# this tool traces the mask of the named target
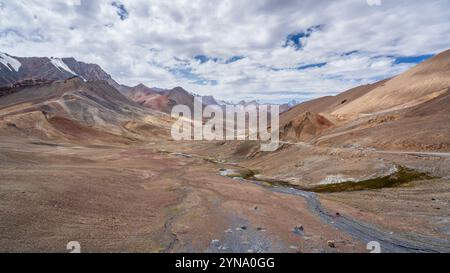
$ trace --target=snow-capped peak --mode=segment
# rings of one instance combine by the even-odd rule
[[[21,63],[17,60],[14,58],[10,56],[5,53],[1,53],[0,51],[0,63],[1,63],[6,66],[9,70],[18,72],[20,67],[21,67]]]
[[[51,57],[50,60],[53,65],[61,71],[63,70],[77,76],[79,76],[74,72],[64,63],[63,59],[59,58],[55,58]]]

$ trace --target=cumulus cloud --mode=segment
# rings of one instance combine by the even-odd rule
[[[412,0],[382,1],[382,5],[368,5],[366,0],[343,0],[339,1],[311,0],[267,0],[257,1],[217,0],[190,1],[184,0],[163,1],[127,0],[116,1],[100,0],[80,0],[78,6],[74,0],[24,1],[0,0],[0,50],[16,56],[50,56],[61,57],[72,56],[82,61],[98,63],[119,82],[130,85],[141,83],[165,88],[180,86],[199,94],[211,94],[221,99],[236,100],[252,98],[268,101],[303,100],[325,95],[335,94],[353,86],[368,83],[395,75],[402,72],[421,60],[448,48],[450,37],[450,5],[448,0],[434,0],[426,1]]]

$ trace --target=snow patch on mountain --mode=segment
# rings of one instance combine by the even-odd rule
[[[0,53],[0,63],[1,63],[6,66],[9,70],[18,72],[20,67],[21,67],[21,63],[19,61],[4,53]]]
[[[61,71],[63,70],[77,76],[79,76],[69,68],[64,62],[61,58],[55,58],[51,57],[50,60],[53,65]]]

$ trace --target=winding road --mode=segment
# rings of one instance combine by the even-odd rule
[[[428,152],[406,151],[397,151],[379,150],[371,148],[364,148],[360,147],[362,148],[341,148],[339,149],[350,150],[362,150],[376,153],[387,154],[409,155],[417,156],[430,157],[437,157],[450,158],[450,153],[446,152]],[[283,141],[279,141],[280,144],[284,144],[298,146],[312,148],[310,147],[314,147],[314,145],[304,142],[295,142]]]

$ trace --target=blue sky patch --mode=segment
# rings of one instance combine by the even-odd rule
[[[354,50],[352,51],[347,52],[341,55],[345,56],[349,56],[360,52],[358,50]]]
[[[227,64],[235,62],[245,58],[246,57],[240,56],[234,56],[232,57],[227,60],[226,61],[225,63]]]
[[[218,85],[218,81],[214,80],[199,79],[192,82],[193,83],[199,85],[208,85],[213,86]]]
[[[212,62],[217,62],[218,60],[218,58],[216,57],[211,57],[204,55],[197,55],[193,57],[195,58],[194,59],[200,63],[201,64],[208,62],[210,60],[214,61]]]
[[[126,10],[125,5],[115,1],[111,3],[111,5],[117,8],[117,14],[120,18],[122,21],[127,19],[129,17],[129,13],[127,9]]]
[[[230,58],[225,60],[221,58],[204,55],[197,55],[193,57],[195,60],[201,64],[208,62],[208,61],[219,62],[227,64],[235,62],[244,58],[246,57],[240,56],[233,56]]]
[[[312,68],[319,68],[324,66],[328,63],[326,62],[322,62],[322,63],[304,64],[300,65],[296,67],[280,68],[274,67],[270,67],[270,70],[273,71],[278,71],[295,70],[304,70]]]
[[[417,64],[422,62],[434,56],[433,54],[425,54],[427,55],[412,56],[408,56],[396,57],[394,63],[397,64],[408,63],[412,63]]]
[[[322,29],[324,27],[321,25],[317,25],[312,27],[311,27],[303,31],[296,33],[291,34],[287,36],[285,42],[283,46],[284,47],[292,46],[293,47],[297,50],[302,49],[304,46],[304,40],[309,37],[311,36],[311,34]]]
[[[186,79],[191,81],[189,82],[194,84],[201,85],[212,85],[210,86],[218,85],[218,81],[216,80],[210,80],[203,77],[197,74],[192,71],[192,68],[188,67],[178,67],[176,68],[172,68],[168,69],[169,72],[176,77]]]
[[[319,68],[324,66],[328,63],[324,62],[323,62],[321,63],[309,64],[300,66],[295,69],[299,70],[303,70],[311,68]]]

